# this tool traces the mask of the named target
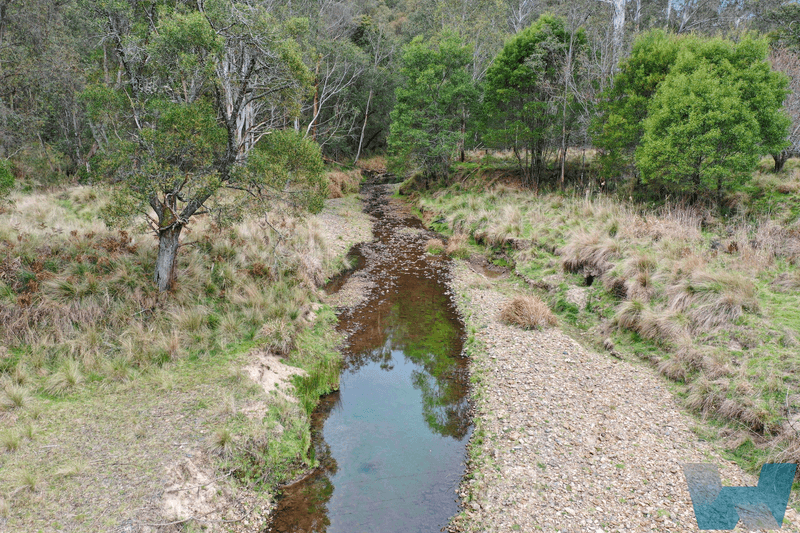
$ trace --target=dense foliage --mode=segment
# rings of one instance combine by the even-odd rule
[[[430,170],[436,158],[440,174],[454,142],[461,149],[494,147],[514,151],[524,179],[530,186],[563,184],[567,147],[602,147],[604,176],[657,179],[650,170],[645,177],[640,164],[655,160],[654,144],[634,157],[645,136],[647,109],[686,42],[697,48],[713,33],[740,43],[751,30],[769,36],[774,66],[794,79],[792,59],[798,50],[796,1],[652,3],[588,0],[531,2],[514,0],[476,1],[357,0],[312,2],[145,0],[64,0],[57,2],[0,0],[0,156],[7,160],[10,172],[25,183],[45,185],[68,179],[85,180],[101,168],[110,168],[136,145],[140,159],[147,153],[146,129],[159,129],[161,109],[174,105],[198,106],[232,136],[206,154],[210,159],[190,173],[230,175],[224,168],[244,164],[248,152],[269,131],[291,129],[319,144],[324,157],[342,161],[387,149],[390,131],[411,133],[415,112],[437,117],[433,145],[426,135],[412,143],[413,136],[393,134],[393,152]],[[461,86],[450,105],[438,98],[438,111],[420,109],[430,102],[414,101],[405,55],[413,48],[432,50],[457,38],[464,50],[455,54],[457,76],[447,82]],[[691,84],[700,84],[719,97],[707,84],[721,72],[715,65],[703,81],[700,74],[684,81],[670,80],[664,91],[692,90]],[[757,151],[773,147],[777,169],[796,150],[792,137],[788,148],[756,139]],[[483,94],[481,110],[469,107],[470,94]],[[248,60],[254,59],[259,81],[247,76]],[[685,190],[659,175],[658,183],[677,192]],[[700,62],[716,65],[715,60],[695,50]],[[602,116],[590,133],[591,117]],[[745,168],[726,156],[732,168]],[[792,97],[785,104],[791,115]],[[405,98],[395,105],[396,93]]]
[[[483,138],[490,145],[501,148],[511,148],[522,169],[525,183],[536,188],[545,166],[548,153],[569,123],[569,130],[574,129],[575,99],[570,94],[570,81],[574,82],[573,64],[575,56],[579,55],[587,45],[583,30],[569,31],[564,20],[543,14],[534,24],[523,30],[507,43],[487,72],[484,97],[484,114],[487,126]]]
[[[467,113],[475,97],[475,88],[467,69],[471,56],[471,50],[463,44],[457,35],[447,32],[427,43],[419,36],[404,48],[401,70],[404,82],[396,91],[396,103],[391,115],[392,121],[389,148],[396,156],[400,168],[419,167],[426,173],[434,177],[445,176],[449,173],[451,163],[459,149],[464,149]]]
[[[595,142],[606,151],[601,158],[607,173],[636,172],[645,185],[657,185],[662,191],[697,197],[705,191],[714,190],[718,201],[723,192],[742,184],[752,173],[760,156],[781,151],[786,145],[788,119],[782,107],[787,85],[785,76],[773,71],[767,60],[768,44],[763,40],[744,39],[737,43],[720,38],[706,39],[696,36],[681,37],[654,30],[635,42],[631,57],[624,62],[612,88],[606,91],[602,111],[595,128]]]

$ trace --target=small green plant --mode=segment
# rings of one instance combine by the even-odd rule
[[[228,458],[232,455],[234,446],[233,436],[229,430],[225,428],[215,431],[212,440],[212,451],[224,458]]]
[[[0,433],[0,445],[4,450],[8,452],[12,452],[18,450],[21,444],[21,440],[20,435],[12,430],[7,430]]]
[[[48,379],[44,388],[45,392],[54,396],[62,396],[72,392],[74,388],[81,384],[85,380],[80,368],[79,363],[72,359],[66,359],[59,369]]]

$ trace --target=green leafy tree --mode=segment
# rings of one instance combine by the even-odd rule
[[[590,129],[593,142],[601,151],[599,159],[604,176],[608,178],[620,175],[630,175],[635,172],[634,153],[644,134],[643,120],[648,116],[648,107],[660,84],[664,81],[676,59],[681,41],[677,36],[669,34],[661,30],[654,30],[641,35],[634,43],[630,56],[622,64],[611,85],[600,95],[599,112]]]
[[[427,42],[420,37],[413,39],[404,49],[400,72],[406,83],[396,88],[396,103],[391,115],[392,122],[389,139],[389,147],[402,167],[414,166],[422,169],[425,174],[435,178],[447,176],[453,159],[464,144],[465,132],[462,126],[463,117],[476,95],[476,91],[466,67],[471,62],[471,51],[454,33],[445,32]]]
[[[318,145],[295,133],[281,132],[298,115],[301,101],[307,95],[311,78],[291,33],[304,25],[296,20],[283,25],[263,9],[246,3],[208,0],[194,8],[154,4],[144,15],[125,3],[96,2],[95,9],[108,10],[109,19],[118,19],[117,59],[129,77],[120,90],[98,83],[84,93],[90,118],[104,145],[97,159],[96,172],[110,180],[115,192],[106,216],[111,221],[143,214],[160,241],[154,277],[160,291],[170,290],[175,282],[175,268],[181,233],[193,216],[213,212],[222,223],[234,220],[244,212],[280,203],[293,208],[319,209],[326,190]]]
[[[543,14],[536,22],[509,40],[486,73],[483,103],[483,111],[486,124],[483,139],[490,146],[512,149],[522,171],[525,184],[537,189],[546,163],[547,155],[557,144],[567,123],[567,115],[574,118],[577,114],[575,102],[565,90],[565,77],[571,77],[570,66],[573,60],[586,45],[584,30],[570,32],[562,19]]]
[[[643,123],[643,137],[635,153],[636,163],[640,170],[643,183],[661,182],[670,190],[696,198],[708,189],[714,190],[718,202],[725,191],[736,187],[749,178],[761,155],[781,150],[785,146],[786,132],[789,121],[782,108],[788,81],[784,75],[772,71],[766,60],[768,45],[764,40],[744,39],[738,43],[717,38],[709,40],[686,40],[669,72],[658,88],[648,107],[647,117]]]

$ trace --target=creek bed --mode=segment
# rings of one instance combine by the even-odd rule
[[[391,198],[392,185],[365,185],[366,209],[375,219],[372,242],[354,248],[358,267],[346,275],[365,275],[376,284],[362,304],[339,315],[339,330],[349,334],[339,391],[324,397],[312,417],[313,449],[321,467],[301,481],[284,489],[268,532],[439,532],[458,511],[457,488],[464,473],[465,449],[472,430],[469,404],[467,363],[462,354],[464,330],[447,288],[448,264],[446,258],[426,254],[426,241],[434,235],[398,201]],[[338,290],[347,280],[339,278],[330,285]]]

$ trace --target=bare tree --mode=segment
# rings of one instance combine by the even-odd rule
[[[512,33],[517,33],[530,24],[535,14],[536,5],[534,0],[512,0],[508,5],[508,12],[507,19],[509,28]]]
[[[789,92],[784,103],[784,108],[789,116],[791,121],[789,128],[788,138],[789,146],[780,152],[772,155],[775,162],[774,168],[775,172],[781,171],[787,159],[791,157],[800,157],[800,55],[785,48],[780,48],[771,50],[770,59],[774,69],[784,73],[790,78]]]
[[[624,34],[626,15],[626,6],[627,0],[599,0],[611,5],[613,10],[612,23],[612,57],[611,72],[616,71],[622,58],[622,52],[624,41]]]

